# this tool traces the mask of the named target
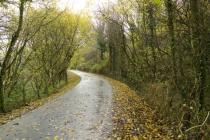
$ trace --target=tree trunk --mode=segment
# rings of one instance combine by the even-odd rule
[[[112,74],[113,70],[113,48],[112,50],[113,47],[111,42],[109,42],[109,69],[111,70],[109,70]]]
[[[166,0],[166,6],[168,17],[168,27],[170,39],[170,43],[172,58],[172,63],[173,75],[174,83],[177,90],[177,88],[180,89],[176,86],[178,86],[177,71],[176,53],[175,42],[174,24],[174,9],[172,0]]]
[[[149,41],[151,49],[152,47],[152,52],[153,66],[152,65],[153,69],[152,67],[153,76],[153,80],[156,80],[156,71],[157,73],[156,60],[157,58],[155,50],[156,50],[155,47],[156,46],[155,43],[155,27],[156,29],[155,25],[156,26],[154,15],[154,5],[150,4],[148,8],[148,12],[149,16],[148,19],[149,17],[149,23],[150,37]]]
[[[201,37],[200,35],[201,40],[199,48],[200,58],[200,64],[199,68],[200,76],[199,87],[200,91],[199,96],[200,110],[202,110],[204,105],[204,100],[205,90],[207,85],[206,84],[206,77],[207,65],[208,53],[207,49],[208,43],[208,30],[207,32],[208,27],[205,23],[205,18],[206,18],[205,14],[206,6],[205,8],[205,4],[204,2],[200,2],[202,3],[201,13],[200,11],[201,15],[200,17],[201,21],[200,20]]]
[[[194,57],[196,74],[195,76],[197,81],[198,81],[197,85],[197,89],[194,90],[197,90],[193,92],[192,97],[195,100],[196,97],[199,97],[200,110],[201,109],[203,108],[204,100],[204,96],[206,84],[206,59],[207,53],[206,55],[207,49],[207,28],[205,25],[205,15],[204,17],[205,9],[205,4],[203,0],[191,0],[190,2],[191,7],[192,23],[191,29],[192,27],[192,45],[194,49]]]
[[[23,100],[23,104],[26,105],[26,99],[25,86],[23,86],[22,89],[22,94]]]
[[[3,90],[4,86],[4,80],[6,73],[8,64],[10,61],[13,50],[14,47],[17,41],[22,28],[23,23],[23,19],[24,7],[25,1],[23,0],[20,1],[19,12],[19,18],[17,30],[13,33],[10,43],[8,47],[8,49],[6,53],[5,57],[1,66],[0,77],[0,103],[1,101],[0,106],[0,110],[1,112],[5,112],[4,101],[4,88]]]
[[[4,104],[4,92],[3,89],[4,91],[3,86],[3,82],[2,75],[0,75],[0,112],[4,112],[2,113],[6,112]]]
[[[102,50],[100,50],[100,59],[103,60],[104,60],[104,51]]]
[[[66,85],[68,82],[68,73],[66,69],[64,72],[64,78]]]
[[[48,85],[49,84],[45,83],[44,91],[44,95],[45,93],[48,97],[49,96]]]

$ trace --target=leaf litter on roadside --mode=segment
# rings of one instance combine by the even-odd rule
[[[127,85],[115,80],[108,78],[113,87],[113,107],[112,112],[113,130],[112,134],[109,139],[126,140],[168,140],[173,139],[173,135],[171,132],[169,127],[160,120],[157,117],[155,113],[142,98],[135,93],[135,91],[131,90]]]

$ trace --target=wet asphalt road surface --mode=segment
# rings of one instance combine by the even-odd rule
[[[100,140],[107,139],[107,136],[111,133],[112,129],[111,113],[112,99],[112,89],[108,82],[104,80],[104,79],[93,74],[77,71],[73,71],[81,77],[81,82],[72,90],[68,92],[64,95],[48,103],[43,106],[36,109],[0,127],[0,140],[45,140],[49,139],[70,140]]]

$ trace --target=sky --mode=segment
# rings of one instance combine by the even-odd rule
[[[58,0],[58,3],[57,4],[59,8],[63,9],[67,7],[68,8],[76,12],[81,12],[85,10],[89,10],[92,11],[96,10],[100,1],[101,0]]]
[[[57,4],[60,9],[65,9],[66,7],[78,13],[79,13],[86,10],[87,12],[87,10],[91,12],[95,12],[98,8],[100,6],[98,5],[107,4],[108,1],[113,2],[117,0],[58,0]]]

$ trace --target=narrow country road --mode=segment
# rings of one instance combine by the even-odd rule
[[[108,82],[101,78],[93,74],[77,71],[73,71],[81,77],[81,81],[73,90],[68,92],[64,95],[48,103],[43,106],[28,113],[0,127],[0,139],[5,140],[23,140],[21,139],[30,140],[60,139],[67,140],[97,140],[106,139],[108,135],[112,130],[111,112],[112,100],[112,89]]]

